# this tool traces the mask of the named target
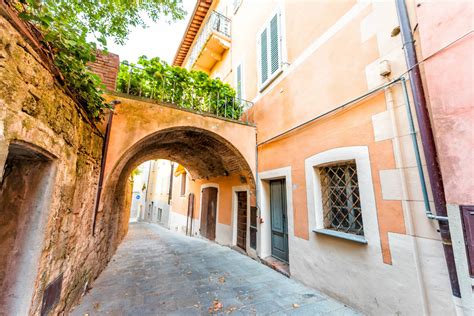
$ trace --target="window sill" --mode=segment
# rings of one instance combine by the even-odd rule
[[[360,236],[352,234],[336,231],[328,229],[313,229],[313,233],[314,232],[318,234],[321,234],[334,237],[343,239],[363,244],[368,244],[367,240],[364,236]]]
[[[264,90],[279,76],[283,73],[283,67],[280,67],[277,71],[270,76],[259,88],[259,89],[260,94]]]

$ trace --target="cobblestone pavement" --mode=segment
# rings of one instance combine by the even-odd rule
[[[211,314],[232,315],[355,315],[360,315],[346,306],[286,277],[258,262],[229,248],[197,238],[186,237],[152,224],[131,223],[128,234],[105,270],[93,284],[93,288],[82,300],[81,304],[72,311],[73,315],[179,315],[207,315]]]

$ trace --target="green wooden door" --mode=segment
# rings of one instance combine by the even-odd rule
[[[284,178],[279,180],[270,180],[270,199],[271,221],[271,234],[272,252],[272,256],[284,262],[288,262],[288,236],[287,221],[286,198],[286,184]]]

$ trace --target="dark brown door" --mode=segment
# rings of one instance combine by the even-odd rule
[[[215,240],[216,230],[217,203],[217,188],[211,187],[202,189],[202,194],[201,217],[201,227],[200,229],[201,235],[205,237],[210,240]]]
[[[247,222],[247,192],[243,192],[237,192],[237,199],[238,203],[237,208],[237,246],[246,251],[246,244]]]

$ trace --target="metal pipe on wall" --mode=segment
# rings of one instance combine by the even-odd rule
[[[407,8],[404,0],[396,0],[396,8],[400,26],[401,33],[407,66],[410,71],[408,72],[414,101],[414,105],[418,120],[419,129],[426,160],[428,175],[430,180],[436,212],[436,216],[447,217],[447,210],[443,183],[436,150],[435,143],[428,110],[419,67]],[[453,295],[457,297],[461,297],[452,245],[448,221],[439,219],[438,223],[447,265]]]
[[[104,173],[107,156],[108,148],[110,137],[111,128],[113,120],[114,110],[115,105],[119,104],[122,102],[117,100],[113,100],[110,104],[112,108],[109,114],[108,123],[107,123],[102,151],[101,163],[101,167],[99,175],[98,188],[96,196],[96,200],[94,208],[93,220],[92,227],[92,235],[95,236],[95,232],[97,216],[98,211],[100,202],[101,194],[103,186]]]

